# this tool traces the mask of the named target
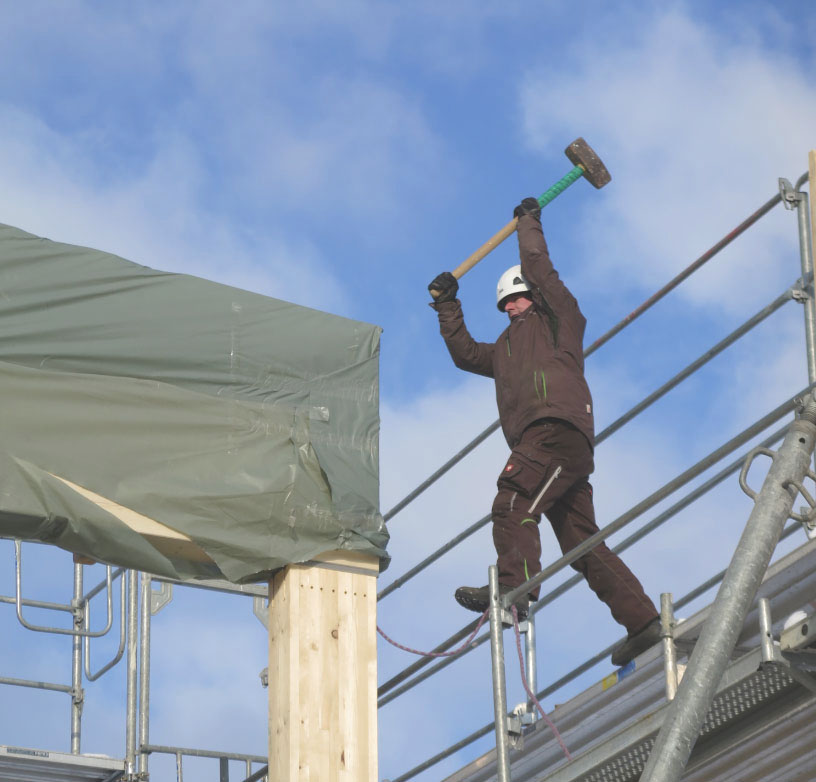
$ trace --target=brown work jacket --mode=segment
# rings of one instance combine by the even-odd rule
[[[583,339],[586,322],[576,300],[561,280],[550,259],[540,222],[530,215],[519,218],[518,235],[522,272],[531,289],[533,305],[521,315],[512,320],[495,344],[476,342],[467,330],[459,300],[434,304],[437,311],[441,332],[455,365],[463,370],[494,378],[499,415],[505,437],[511,449],[517,444],[524,430],[536,420],[554,418],[569,422],[585,435],[594,448],[594,424],[591,395],[584,376]]]

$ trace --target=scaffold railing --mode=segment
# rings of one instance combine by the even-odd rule
[[[745,335],[789,301],[813,303],[813,263],[807,214],[807,195],[799,190],[809,177],[804,173],[793,188],[787,180],[780,180],[780,191],[628,316],[586,349],[585,356],[589,356],[695,272],[778,204],[797,209],[802,277],[754,315],[599,433],[596,442],[600,443]],[[806,350],[810,385],[646,498],[599,531],[596,535],[542,569],[537,576],[506,595],[502,601],[505,607],[568,566],[595,546],[701,475],[737,449],[747,444],[792,411],[798,397],[812,389],[816,380],[816,349],[813,306],[805,309]],[[414,662],[382,684],[378,691],[380,707],[384,706],[435,674],[454,664],[465,654],[490,640],[486,632],[471,643],[462,655],[435,662],[426,657]],[[740,457],[613,549],[618,553],[644,537],[737,471],[743,461]],[[431,564],[491,521],[488,514],[471,525],[382,590],[377,599],[383,599],[415,577]],[[497,420],[389,511],[389,518],[400,511],[499,428]],[[494,730],[495,720],[392,781],[405,782]],[[605,658],[614,644],[537,694],[539,699],[551,694]],[[531,616],[580,582],[580,576],[574,576],[530,606]],[[476,626],[475,620],[434,647],[433,653],[443,652],[467,637]],[[719,583],[721,573],[693,591],[679,602],[680,607]],[[783,427],[762,441],[772,445],[783,436],[788,427]],[[793,526],[784,536],[792,534],[799,527]]]
[[[265,585],[239,587],[222,582],[184,584],[129,571],[108,569],[105,580],[86,593],[82,586],[83,564],[74,565],[74,597],[70,605],[28,599],[23,596],[19,577],[22,555],[18,561],[17,594],[0,597],[0,604],[16,605],[19,620],[26,625],[22,612],[25,607],[53,610],[71,615],[71,628],[28,627],[43,632],[58,632],[73,636],[71,685],[0,677],[0,684],[51,690],[67,694],[72,698],[71,753],[80,755],[82,680],[93,682],[125,660],[128,696],[125,710],[126,773],[131,780],[147,774],[149,755],[163,753],[175,756],[181,782],[183,756],[218,758],[221,765],[230,760],[245,763],[247,779],[261,779],[251,766],[267,762],[260,756],[163,746],[149,742],[150,618],[167,603],[174,584],[253,597],[255,613],[259,615],[267,596]],[[814,343],[813,270],[809,228],[805,227],[807,196],[799,190],[808,178],[804,173],[793,186],[781,179],[779,192],[587,348],[584,356],[592,355],[701,268],[780,203],[798,211],[802,276],[762,308],[605,428],[596,437],[601,444],[791,301],[805,304],[805,327],[807,339],[808,385],[653,492],[603,527],[596,535],[544,567],[536,577],[506,597],[505,602],[560,573],[591,548],[642,517],[672,495],[688,488],[673,504],[648,520],[612,549],[618,554],[664,525],[690,505],[737,473],[745,456],[734,457],[759,437],[763,447],[771,447],[784,436],[787,426],[767,432],[793,411],[796,398],[816,387],[816,347]],[[114,624],[114,581],[121,579],[119,649],[96,673],[91,671],[89,642],[102,632],[89,629],[89,602],[105,589],[108,611],[107,634]],[[487,631],[472,642],[463,654],[436,662],[423,657],[380,684],[378,706],[383,707],[456,662],[490,639]],[[389,521],[476,449],[500,427],[496,420],[383,515]],[[489,514],[477,520],[382,589],[377,600],[388,597],[490,522]],[[486,735],[496,726],[494,720],[391,781],[406,782]],[[613,646],[601,650],[535,694],[538,699],[549,697],[605,659]],[[572,576],[543,596],[530,608],[533,616],[581,582],[580,576]],[[676,609],[688,605],[721,582],[725,571],[709,578],[674,604]],[[445,652],[467,637],[477,625],[477,619],[435,645],[433,652]],[[707,471],[731,458],[715,475],[705,478]],[[801,527],[792,524],[782,535],[788,537]]]

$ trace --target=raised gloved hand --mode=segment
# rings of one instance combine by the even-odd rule
[[[524,215],[532,215],[535,219],[540,220],[541,208],[537,199],[533,197],[524,198],[520,205],[515,208],[513,213],[514,217],[519,218]]]
[[[436,303],[452,301],[456,298],[459,286],[458,281],[450,272],[442,272],[428,285],[428,289]]]

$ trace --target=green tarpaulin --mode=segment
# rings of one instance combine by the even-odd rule
[[[99,251],[46,240],[0,224],[0,536],[45,541],[98,560],[177,578],[226,578],[236,583],[261,578],[273,570],[338,548],[374,554],[386,561],[387,532],[378,508],[378,372],[379,328],[190,276],[157,271]],[[165,546],[142,529],[160,529],[159,539],[191,539],[193,546]]]

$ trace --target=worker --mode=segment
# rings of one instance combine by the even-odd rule
[[[538,526],[542,512],[547,517],[564,554],[597,532],[589,474],[593,473],[594,425],[591,395],[584,376],[583,339],[586,321],[576,301],[552,265],[540,220],[540,206],[536,198],[525,198],[515,210],[521,264],[510,268],[498,279],[497,308],[509,315],[510,323],[495,344],[476,342],[466,328],[458,293],[458,280],[448,271],[437,276],[429,286],[443,339],[457,368],[494,379],[501,425],[511,453],[497,481],[498,492],[492,507],[493,538],[496,551],[500,592],[505,595],[540,572],[541,543]],[[660,640],[658,613],[637,579],[619,558],[602,542],[572,564],[611,611],[613,618],[627,629],[627,639],[613,651],[612,663],[621,667]],[[483,613],[489,605],[487,586],[457,588],[454,599],[467,609]],[[514,603],[520,619],[526,618],[530,600],[538,600],[538,586]]]

